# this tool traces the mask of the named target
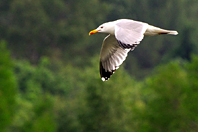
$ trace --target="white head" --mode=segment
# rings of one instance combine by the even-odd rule
[[[89,32],[89,35],[91,35],[95,33],[99,33],[97,32],[101,33],[105,33],[112,34],[114,35],[115,29],[115,23],[113,22],[107,22],[109,23],[105,23],[101,25],[96,29]]]

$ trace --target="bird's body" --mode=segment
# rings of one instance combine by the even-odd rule
[[[177,31],[172,31],[163,29],[156,27],[153,26],[146,23],[132,20],[128,19],[120,19],[115,21],[105,23],[101,25],[96,29],[90,32],[89,35],[91,35],[98,32],[103,33],[105,33],[110,34],[104,39],[103,44],[101,49],[100,58],[100,74],[103,81],[105,81],[109,79],[111,75],[116,71],[126,58],[128,53],[130,50],[134,50],[137,45],[138,45],[145,35],[151,36],[164,34],[177,35]]]

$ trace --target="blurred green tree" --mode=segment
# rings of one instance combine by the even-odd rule
[[[92,44],[93,40],[88,39],[88,31],[96,27],[96,22],[104,21],[105,17],[105,13],[97,14],[101,8],[105,11],[108,10],[108,6],[104,3],[102,3],[98,0],[93,1],[87,0],[83,1],[79,0],[74,1],[54,0],[47,1],[43,0],[28,1],[24,0],[13,0],[9,5],[9,19],[7,23],[3,23],[7,28],[5,37],[9,42],[11,47],[14,52],[13,53],[17,57],[30,59],[32,62],[37,63],[41,56],[46,55],[52,56],[58,52],[60,52],[61,57],[63,57],[69,61],[77,62],[81,60],[77,56],[85,55],[84,56],[90,55],[90,52],[86,52],[91,44]],[[72,56],[76,53],[76,57]],[[71,56],[75,58],[71,60]],[[68,54],[62,54],[66,52]],[[94,10],[92,9],[94,6]],[[91,18],[95,17],[95,19]],[[92,54],[95,52],[91,52]]]
[[[145,103],[145,109],[139,109],[136,114],[138,120],[139,118],[138,124],[136,130],[139,131],[148,131],[152,132],[167,131],[190,131],[194,132],[197,131],[197,110],[198,112],[197,105],[197,101],[196,103],[198,93],[196,84],[198,78],[196,73],[197,69],[197,57],[193,57],[192,63],[183,63],[180,61],[176,61],[160,67],[158,68],[157,73],[146,80],[146,85],[144,86],[142,99]]]
[[[44,95],[44,98],[43,96],[39,99],[36,100],[40,100],[34,105],[33,110],[34,116],[32,116],[30,120],[24,123],[24,125],[19,130],[23,132],[36,132],[34,131],[41,132],[55,132],[56,130],[56,125],[55,118],[53,112],[53,104],[50,96]]]
[[[197,70],[198,64],[198,56],[192,55],[191,58],[191,62],[187,63],[186,67],[188,74],[188,79],[190,87],[184,92],[187,94],[185,94],[183,107],[185,115],[185,122],[186,120],[184,127],[185,128],[184,130],[190,131],[194,131],[194,132],[198,130],[198,113],[197,115],[198,109],[198,104],[196,103],[198,99],[198,68]]]
[[[47,131],[48,127],[49,127],[49,131],[53,130],[62,131],[77,131],[81,129],[78,122],[77,115],[77,107],[79,107],[76,100],[82,100],[78,96],[82,89],[83,83],[80,78],[81,78],[82,72],[70,65],[64,65],[60,63],[56,60],[55,62],[51,61],[46,57],[42,57],[37,65],[31,65],[27,60],[19,61],[15,61],[15,73],[17,77],[18,87],[19,87],[20,95],[18,95],[17,100],[18,105],[17,114],[15,115],[12,128],[19,131],[32,131],[43,129]],[[46,122],[44,126],[39,126],[39,123],[44,121]],[[77,84],[76,81],[80,81]],[[38,113],[37,108],[40,111]],[[50,118],[46,117],[50,115]],[[44,113],[40,115],[39,113]],[[51,124],[51,126],[47,126]]]
[[[10,53],[7,48],[6,46],[6,42],[5,41],[1,41],[0,44],[0,129],[2,132],[7,131],[12,122],[14,114],[15,114],[16,102],[15,100],[17,92],[16,86],[17,86],[15,77],[13,71],[13,63],[11,59]]]
[[[185,90],[189,88],[187,79],[187,75],[185,71],[177,64],[179,63],[171,63],[158,69],[158,74],[155,76],[147,80],[148,87],[146,88],[149,90],[153,90],[153,94],[147,101],[147,106],[148,106],[144,113],[146,116],[146,127],[147,127],[149,131],[178,131],[182,130],[182,125],[185,121],[181,112],[182,112],[183,97],[185,96]]]

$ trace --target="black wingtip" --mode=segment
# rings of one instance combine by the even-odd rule
[[[115,71],[116,70],[112,70],[110,73],[110,71],[106,71],[102,65],[101,61],[100,64],[100,74],[102,81],[107,81],[110,77]]]

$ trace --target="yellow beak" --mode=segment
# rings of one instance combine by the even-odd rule
[[[94,34],[98,32],[98,30],[93,30],[89,32],[89,36],[90,35]]]

